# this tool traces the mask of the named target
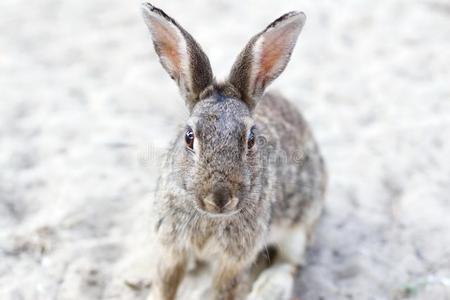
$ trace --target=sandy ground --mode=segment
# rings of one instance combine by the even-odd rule
[[[0,8],[0,300],[72,299],[142,299],[147,292],[153,257],[148,215],[161,156],[175,130],[187,114],[175,86],[159,65],[136,1],[112,0],[81,1],[77,0],[1,0]],[[284,12],[298,8],[306,12],[308,20],[288,69],[271,88],[282,91],[301,109],[315,131],[328,165],[330,181],[326,212],[317,231],[317,237],[297,287],[301,300],[368,299],[450,299],[450,3],[444,0],[314,1],[165,1],[154,1],[193,33],[208,54],[218,77],[225,76],[237,54],[250,37]]]

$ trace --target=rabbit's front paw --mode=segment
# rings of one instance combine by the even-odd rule
[[[260,274],[253,285],[251,293],[248,295],[246,300],[289,300],[291,296],[294,282],[294,277],[296,269],[293,265],[285,263],[286,264],[277,264],[267,269]]]
[[[164,299],[160,293],[158,293],[158,290],[153,286],[150,290],[149,294],[146,299],[147,300],[164,300]]]

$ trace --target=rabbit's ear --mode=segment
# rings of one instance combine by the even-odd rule
[[[177,22],[167,15],[161,10],[151,5],[150,3],[144,2],[142,6],[144,18],[149,29],[153,40],[155,49],[160,59],[161,63],[172,79],[176,81],[186,101],[190,110],[198,100],[200,93],[213,82],[213,76],[209,60],[198,44],[189,33],[182,28]]]
[[[290,58],[292,52],[305,21],[306,17],[304,13],[293,11],[282,16],[270,24],[265,30],[253,37],[240,54],[233,66],[229,77],[229,81],[241,94],[242,99],[252,108],[256,105],[258,98],[261,97],[266,87],[275,79],[280,75],[285,68]]]

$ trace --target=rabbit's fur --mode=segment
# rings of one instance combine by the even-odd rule
[[[276,20],[263,31],[251,39],[238,58],[227,80],[219,83],[214,80],[208,59],[191,35],[162,11],[147,3],[143,3],[144,17],[152,35],[154,45],[163,66],[178,85],[190,112],[185,129],[180,131],[167,154],[157,188],[154,211],[156,217],[154,227],[160,256],[149,299],[167,300],[175,299],[177,288],[185,273],[188,261],[192,258],[211,263],[214,267],[211,299],[289,299],[296,273],[303,262],[303,254],[313,228],[322,210],[326,181],[326,174],[323,161],[308,125],[294,106],[280,95],[264,93],[264,89],[284,70],[305,20],[304,13],[290,12]],[[255,263],[259,253],[271,244],[279,251],[272,265],[261,272],[251,288],[249,282],[250,269]],[[191,146],[186,138],[187,130],[192,130],[194,137]]]

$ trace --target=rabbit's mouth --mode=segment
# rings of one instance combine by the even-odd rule
[[[211,216],[220,217],[231,216],[239,213],[240,209],[237,208],[239,201],[238,197],[231,197],[225,201],[218,201],[217,198],[212,195],[209,195],[203,199],[199,201],[199,209],[204,212]]]
[[[230,212],[222,213],[217,213],[211,212],[201,209],[199,209],[202,213],[211,218],[225,218],[234,216],[238,215],[241,211],[241,209],[238,209]]]

